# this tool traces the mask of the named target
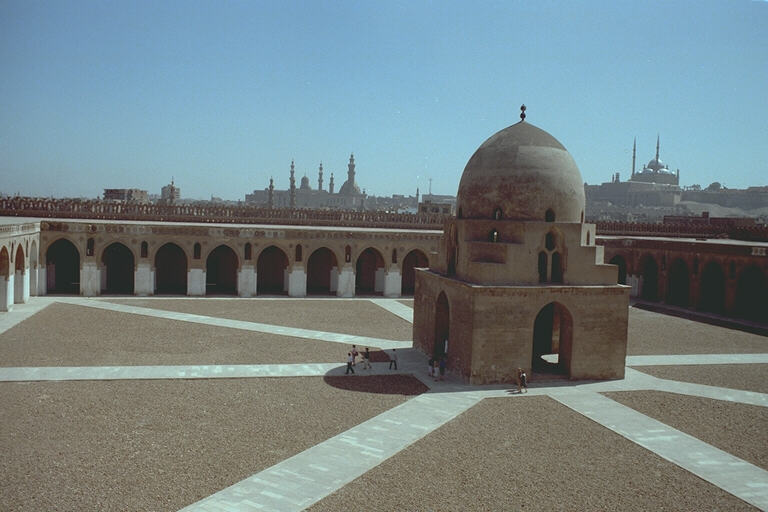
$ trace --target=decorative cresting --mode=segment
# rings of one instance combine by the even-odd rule
[[[525,121],[525,105],[521,109],[521,121],[496,133],[484,142],[471,157],[465,168],[459,185],[457,203],[462,218],[473,219],[493,219],[497,208],[501,208],[503,219],[516,220],[544,221],[548,209],[555,213],[558,222],[580,222],[585,203],[583,181],[577,165],[563,145],[547,132]]]

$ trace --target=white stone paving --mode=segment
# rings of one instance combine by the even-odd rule
[[[694,365],[746,364],[764,364],[768,363],[768,353],[757,353],[753,354],[697,354],[675,355],[652,355],[626,356],[626,366],[637,366]],[[768,339],[765,346],[768,350]]]
[[[462,393],[428,394],[420,395],[353,428],[183,509],[188,512],[195,511],[207,512],[224,510],[239,511],[257,510],[286,512],[302,510],[342,487],[473,406],[483,398],[479,395],[469,392]]]
[[[388,370],[388,363],[376,363],[370,372],[360,370],[358,374],[412,374],[424,382],[431,390],[353,428],[183,509],[207,511],[234,510],[302,510],[340,488],[468,409],[484,398],[520,396],[507,386],[469,387],[449,375],[445,382],[434,382],[426,376],[426,357],[413,350],[404,350],[411,346],[411,341],[397,341],[301,329],[130,306],[76,297],[35,297],[27,304],[19,305],[11,312],[0,315],[0,334],[55,301],[127,313],[329,342],[398,349],[400,370]],[[599,394],[608,391],[655,390],[768,407],[768,394],[661,379],[627,367],[624,380],[585,382],[556,381],[532,384],[529,395],[546,395],[751,504],[768,510],[768,472]],[[0,381],[151,379],[239,378],[314,376],[343,373],[345,366],[334,363],[305,364],[166,366],[56,367],[0,368]],[[739,364],[768,364],[768,354],[695,354],[691,355],[627,356],[627,366]],[[368,299],[386,310],[408,321],[413,322],[413,310],[394,299]]]
[[[370,301],[386,310],[407,321],[413,324],[413,308],[405,305],[394,299],[370,299]]]
[[[761,509],[768,509],[768,472],[684,433],[597,393],[572,392],[551,394],[552,398],[609,429],[615,432],[741,499]]]
[[[399,348],[406,348],[412,345],[412,341],[398,341],[369,337],[327,332],[230,319],[170,311],[112,303],[103,301],[69,297],[58,300],[61,302],[100,309],[193,323],[251,331],[284,336],[352,345],[379,347],[384,349]]]

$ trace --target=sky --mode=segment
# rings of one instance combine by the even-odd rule
[[[454,196],[465,164],[486,138],[519,120],[520,104],[527,105],[527,121],[549,132],[569,150],[588,184],[606,182],[617,171],[625,181],[630,175],[633,138],[637,138],[638,168],[654,157],[657,133],[661,139],[661,160],[680,172],[681,185],[720,183],[731,189],[768,185],[768,2],[743,0],[695,1],[395,1],[218,1],[0,0],[0,193],[37,196],[99,197],[104,188],[140,188],[156,194],[173,178],[184,198],[244,199],[246,193],[267,187],[272,176],[278,189],[288,188],[290,162],[295,159],[297,182],[305,173],[316,188],[318,163],[323,162],[326,186],[333,171],[337,191],[345,179],[350,152],[355,154],[357,184],[370,195],[414,194],[417,188]]]

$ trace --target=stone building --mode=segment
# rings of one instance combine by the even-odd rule
[[[573,379],[623,378],[626,353],[629,287],[617,284],[617,266],[603,264],[603,248],[595,245],[595,225],[584,223],[585,198],[581,174],[567,150],[548,133],[526,122],[522,113],[522,121],[496,133],[481,145],[466,165],[458,190],[456,218],[446,224],[439,254],[431,268],[417,270],[414,300],[414,346],[426,353],[441,357],[447,353],[448,367],[473,384],[514,382],[518,367],[535,374],[554,374]]]

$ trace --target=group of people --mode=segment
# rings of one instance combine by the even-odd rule
[[[354,373],[354,367],[358,361],[358,358],[360,358],[363,365],[363,369],[371,369],[371,365],[370,360],[371,359],[370,352],[368,347],[365,348],[364,352],[358,352],[356,345],[352,345],[352,350],[348,352],[347,359],[347,368],[345,374]]]
[[[447,366],[447,359],[445,355],[443,355],[439,358],[434,356],[429,359],[428,364],[428,375],[434,378],[435,381],[442,381],[444,377]]]

